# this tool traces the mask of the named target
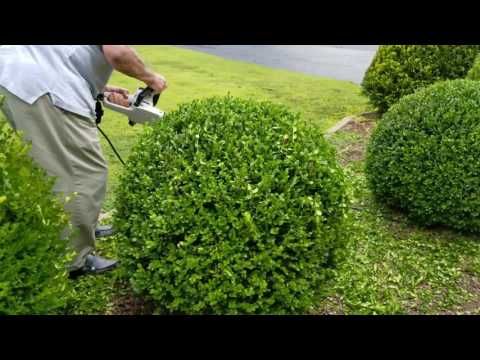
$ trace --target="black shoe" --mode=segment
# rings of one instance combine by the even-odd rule
[[[118,260],[111,260],[103,258],[99,256],[87,255],[85,262],[85,265],[81,268],[77,270],[71,271],[69,274],[70,279],[75,279],[81,276],[89,274],[100,274],[109,271],[113,270],[118,264]]]
[[[96,238],[108,237],[113,235],[116,233],[112,226],[110,225],[101,225],[96,227],[95,234]]]

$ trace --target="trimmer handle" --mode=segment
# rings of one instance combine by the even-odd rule
[[[136,101],[134,105],[138,107],[144,99],[145,98],[153,95],[152,101],[153,99],[153,105],[156,106],[158,102],[160,95],[159,93],[155,94],[154,95],[154,90],[150,87],[145,87],[147,88],[143,89],[137,97]]]

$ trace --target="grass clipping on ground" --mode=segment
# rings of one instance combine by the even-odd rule
[[[355,185],[355,199],[356,229],[355,236],[349,246],[347,259],[337,271],[337,278],[325,292],[325,297],[317,312],[327,314],[480,314],[480,244],[478,236],[468,236],[447,230],[436,228],[425,229],[411,225],[402,214],[398,214],[375,203],[370,192],[367,188],[363,171],[363,156],[374,122],[360,119],[335,134],[331,139],[337,148],[339,159],[349,173]]]

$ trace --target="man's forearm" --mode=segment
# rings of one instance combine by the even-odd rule
[[[155,78],[155,74],[146,67],[144,63],[132,48],[124,45],[103,45],[104,53],[107,59],[114,69],[126,75],[137,79],[147,84],[148,84]]]

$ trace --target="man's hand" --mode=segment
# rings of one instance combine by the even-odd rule
[[[130,103],[128,99],[128,95],[125,99],[125,96],[122,94],[113,92],[109,93],[107,93],[109,92],[105,93],[108,100],[110,102],[114,104],[119,105],[125,107],[129,107],[130,105]]]
[[[122,106],[127,107],[130,105],[128,100],[129,92],[127,89],[121,88],[114,86],[107,86],[104,88],[104,92],[108,100],[109,101],[114,104]]]
[[[166,80],[162,75],[158,74],[152,74],[151,80],[150,78],[145,81],[146,85],[153,89],[155,93],[160,93],[167,89],[167,84]]]
[[[115,93],[119,94],[123,96],[123,98],[128,99],[129,93],[130,92],[126,89],[114,86],[111,86],[107,85],[104,90],[104,92],[109,93]]]

